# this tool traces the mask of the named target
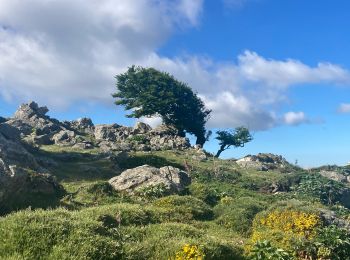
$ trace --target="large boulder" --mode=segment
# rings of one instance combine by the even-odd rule
[[[24,135],[29,135],[33,133],[37,135],[49,134],[49,133],[61,131],[62,127],[61,123],[57,120],[53,119],[45,114],[49,111],[47,107],[40,107],[36,102],[31,102],[27,104],[22,104],[19,108],[15,113],[13,118],[7,121],[8,124],[15,127]]]
[[[143,134],[147,133],[152,130],[151,126],[148,125],[148,124],[141,122],[137,122],[133,129],[132,133],[135,134]]]
[[[94,135],[94,125],[91,119],[89,118],[83,117],[85,118],[80,118],[76,120],[65,122],[63,123],[69,127],[66,128],[69,128],[78,132],[83,133]]]
[[[292,165],[284,158],[282,156],[269,153],[260,153],[256,155],[249,155],[236,161],[237,164],[242,167],[256,170],[260,171],[277,170],[289,170],[296,167]]]
[[[55,144],[60,145],[72,145],[76,144],[76,135],[74,131],[66,130],[61,130],[61,131],[54,135],[52,138],[55,143]]]
[[[191,183],[191,179],[189,175],[185,172],[171,166],[161,167],[163,168],[156,168],[148,165],[144,165],[131,169],[129,169],[123,172],[118,176],[111,178],[109,182],[115,190],[120,191],[125,191],[129,193],[133,193],[136,191],[141,190],[145,188],[161,185],[164,187],[169,194],[178,193],[184,190],[186,186]]]
[[[103,124],[101,125],[97,125],[95,126],[94,135],[96,140],[99,141],[113,141],[111,142],[119,141],[127,139],[130,135],[132,128],[130,127],[124,127],[117,124],[113,124],[109,125],[107,124]]]
[[[42,207],[53,206],[57,203],[59,199],[64,193],[64,189],[51,175],[47,174],[45,169],[41,168],[35,159],[18,141],[9,139],[0,133],[0,214],[4,214],[14,210],[30,206],[35,207]]]
[[[332,180],[340,182],[348,182],[347,178],[348,177],[336,171],[328,170],[322,170],[318,173],[323,176]]]

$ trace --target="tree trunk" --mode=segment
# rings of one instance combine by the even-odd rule
[[[222,145],[216,154],[215,156],[217,159],[224,150],[225,150],[225,146],[223,145]]]
[[[197,137],[196,141],[196,145],[201,145],[199,146],[203,147],[205,142],[206,142],[205,137],[199,136],[201,137]]]

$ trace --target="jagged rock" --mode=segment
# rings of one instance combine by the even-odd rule
[[[32,101],[30,103],[26,104],[22,104],[19,108],[15,113],[14,118],[17,119],[23,119],[28,120],[32,118],[34,116],[45,117],[47,112],[49,111],[47,107],[39,107],[38,104]]]
[[[0,123],[0,132],[4,137],[8,139],[13,140],[19,141],[20,139],[20,131],[16,128],[6,123]]]
[[[184,190],[185,187],[191,183],[191,179],[187,173],[177,168],[170,166],[159,168],[152,167],[148,165],[144,165],[132,169],[128,169],[119,175],[109,180],[109,182],[115,190],[120,191],[125,191],[130,193],[134,193],[134,192],[144,188],[157,186],[162,184],[166,189],[169,194],[174,193],[178,193]]]
[[[208,158],[207,153],[203,150],[205,149],[199,148],[195,149],[194,150],[194,154],[192,155],[192,159],[198,161],[202,161],[200,162],[208,160]]]
[[[331,179],[335,181],[342,182],[348,182],[347,177],[344,175],[336,171],[333,171],[321,170],[319,173],[323,176],[327,178]]]
[[[50,134],[46,134],[42,135],[34,135],[33,138],[33,143],[39,145],[49,145],[53,144],[52,137],[52,135]]]
[[[37,207],[46,206],[57,199],[64,193],[64,189],[56,181],[51,175],[39,173],[43,170],[32,155],[18,142],[14,140],[7,139],[0,132],[0,214],[4,214],[12,210],[29,206]],[[39,204],[45,200],[45,204]]]
[[[68,125],[68,128],[70,128],[82,133],[92,134],[93,136],[94,130],[94,125],[91,119],[89,118],[83,117],[85,118],[80,118],[76,120],[64,123]]]
[[[37,135],[49,134],[53,132],[57,132],[61,130],[62,126],[58,120],[52,119],[48,116],[46,114],[48,111],[47,107],[39,107],[37,103],[31,102],[27,104],[22,104],[19,108],[15,113],[14,117],[6,122],[12,126],[17,128],[23,135],[29,135],[33,133]]]
[[[151,126],[149,126],[149,125],[142,122],[137,122],[132,131],[133,134],[144,134],[150,131],[151,130],[152,130]]]
[[[7,121],[7,119],[3,117],[0,116],[0,123],[3,123]]]
[[[11,140],[4,137],[4,135],[0,134],[0,158],[3,162],[2,167],[0,167],[0,172],[10,174],[11,172],[9,168],[9,165],[17,165],[22,167],[31,169],[35,170],[39,169],[39,166],[32,155],[19,143],[14,140]]]
[[[179,132],[175,127],[163,124],[155,128],[150,131],[152,135],[161,135],[159,136],[169,135],[178,136],[179,134]]]
[[[96,140],[112,141],[116,141],[118,138],[118,137],[122,135],[120,130],[121,126],[117,124],[108,125],[106,124],[102,124],[104,125],[99,125],[95,126],[95,128],[94,135]]]
[[[73,148],[84,149],[90,149],[94,148],[93,144],[90,142],[84,141],[82,142],[81,142],[74,144]]]
[[[68,144],[74,145],[76,142],[76,138],[75,140],[76,135],[74,131],[64,130],[61,131],[53,136],[52,138],[55,143],[55,144],[62,145],[70,145]]]
[[[254,169],[260,171],[265,171],[278,169],[281,170],[288,170],[286,169],[291,168],[295,167],[288,163],[288,161],[281,156],[268,153],[260,153],[256,155],[249,155],[236,161],[236,163],[242,167],[247,168]]]

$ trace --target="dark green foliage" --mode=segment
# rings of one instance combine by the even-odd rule
[[[216,132],[217,136],[216,138],[219,142],[220,147],[215,157],[219,157],[222,152],[228,149],[232,146],[237,147],[242,147],[247,143],[253,140],[253,138],[248,129],[244,127],[238,127],[233,130],[220,130]]]
[[[347,189],[344,184],[329,179],[322,176],[318,174],[306,174],[300,179],[300,184],[294,187],[294,191],[298,194],[302,196],[309,196],[316,199],[320,200],[323,204],[331,205],[341,200],[343,192]]]
[[[223,197],[220,202],[214,209],[215,217],[216,218],[215,222],[240,234],[244,235],[248,235],[251,229],[253,220],[256,214],[263,210],[267,208],[267,203],[262,201],[258,201],[254,198],[250,197],[239,197],[241,198]]]
[[[203,145],[207,139],[205,125],[211,111],[206,109],[203,102],[198,97],[191,89],[188,85],[175,79],[174,77],[167,73],[158,71],[153,68],[146,68],[131,66],[126,73],[116,75],[117,83],[116,82],[117,92],[112,96],[116,98],[116,104],[125,106],[125,109],[133,111],[127,116],[139,118],[144,116],[148,117],[155,116],[160,116],[165,124],[174,126],[179,131],[180,135],[185,136],[185,133],[194,134],[197,138],[197,144]]]
[[[319,229],[316,236],[313,240],[304,242],[298,246],[298,250],[304,252],[302,253],[312,259],[327,259],[338,260],[349,259],[350,255],[350,234],[347,230],[339,228],[336,226],[332,225]]]
[[[258,241],[253,247],[251,251],[251,254],[249,259],[254,260],[266,260],[270,259],[277,260],[290,260],[295,259],[289,253],[281,249],[276,248],[271,245],[270,241],[264,240],[266,241]]]

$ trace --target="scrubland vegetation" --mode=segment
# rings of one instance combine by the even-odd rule
[[[181,195],[163,196],[161,186],[134,195],[130,195],[113,190],[107,181],[113,173],[111,163],[94,156],[95,151],[66,150],[57,146],[42,147],[39,152],[57,158],[60,154],[73,153],[80,155],[68,161],[62,161],[52,169],[54,173],[67,192],[56,208],[36,209],[30,208],[9,214],[0,218],[0,259],[7,259],[350,259],[350,240],[348,231],[336,223],[328,223],[324,216],[324,212],[333,212],[335,218],[348,223],[350,219],[350,210],[341,205],[340,196],[342,189],[347,189],[344,184],[333,182],[315,173],[308,173],[299,168],[289,173],[284,173],[278,170],[264,172],[241,168],[233,160],[221,160],[214,157],[202,162],[193,160],[190,151],[167,151],[130,153],[129,158],[119,166],[124,169],[147,164],[159,167],[167,165],[171,165],[183,168],[186,160],[193,182]],[[272,183],[278,183],[285,190],[273,194],[267,191]],[[85,170],[94,166],[101,170],[93,174]],[[324,189],[328,185],[333,191]]]

